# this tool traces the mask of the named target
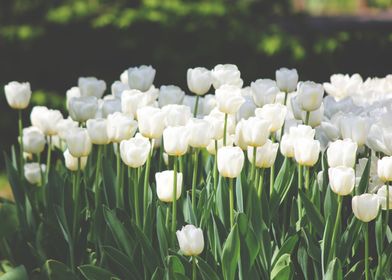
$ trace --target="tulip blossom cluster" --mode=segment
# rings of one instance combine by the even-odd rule
[[[29,105],[32,91],[29,83],[11,82],[4,87],[6,99],[11,108],[19,111],[19,147],[7,164],[13,190],[22,239],[37,257],[58,256],[35,244],[42,236],[30,240],[31,236],[43,232],[61,239],[66,251],[62,260],[70,268],[68,273],[77,274],[75,267],[89,280],[89,275],[126,279],[174,279],[192,270],[192,279],[282,279],[287,276],[302,279],[334,279],[335,275],[364,274],[367,280],[376,275],[381,279],[391,274],[391,232],[389,214],[392,202],[392,77],[363,79],[359,74],[350,75],[334,74],[328,82],[301,81],[297,69],[277,69],[274,77],[260,78],[245,85],[239,69],[235,64],[218,64],[212,70],[203,67],[189,68],[185,76],[187,89],[172,84],[155,86],[156,69],[145,65],[127,68],[110,86],[97,77],[81,77],[65,94],[65,111],[35,105],[30,112],[30,124],[23,127],[22,116]],[[369,252],[369,233],[374,227],[377,249]],[[364,262],[364,266],[355,264],[354,260]]]

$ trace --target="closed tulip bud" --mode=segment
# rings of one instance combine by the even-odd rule
[[[69,117],[67,119],[63,119],[59,120],[56,126],[56,129],[60,138],[60,139],[65,140],[67,134],[70,129],[78,127],[78,123],[73,120]]]
[[[332,167],[328,169],[329,180],[332,191],[339,195],[344,196],[345,196],[351,193],[354,188],[356,180],[355,177],[355,172],[353,168],[351,167],[339,166],[337,167]]]
[[[256,109],[255,113],[257,117],[265,120],[269,122],[269,131],[271,132],[275,132],[282,128],[282,127],[284,123],[287,112],[287,110],[286,106],[276,103],[278,104],[268,104],[264,106],[261,108]]]
[[[163,132],[163,137],[164,149],[168,155],[173,156],[179,156],[184,155],[187,151],[189,143],[190,134],[186,126],[178,126],[176,127],[167,127]]]
[[[243,150],[245,151],[247,150],[248,146],[247,142],[245,142],[243,130],[244,122],[246,120],[241,119],[237,124],[235,132],[235,136],[234,141],[235,145],[239,147]],[[227,145],[230,146],[232,145]]]
[[[36,127],[31,126],[33,127],[24,128],[23,131],[23,142],[24,152],[35,154],[39,154],[40,153],[44,150],[46,142],[45,137],[41,130]]]
[[[177,239],[180,247],[181,252],[186,256],[197,256],[202,253],[202,252],[204,248],[204,240],[203,233],[201,228],[197,228],[193,225],[186,225],[186,226],[176,232]]]
[[[162,107],[166,105],[173,104],[182,104],[185,94],[183,90],[182,91],[180,87],[172,85],[168,85],[166,86],[164,85],[160,87],[160,90],[158,100],[159,107]]]
[[[220,111],[216,108],[215,109],[211,111],[209,115],[204,117],[204,119],[208,121],[211,124],[213,133],[212,134],[212,138],[216,140],[223,138],[224,128],[224,124],[225,114]],[[227,128],[226,133],[229,134],[233,134],[235,131],[236,127],[235,116],[233,115],[228,115],[227,120]]]
[[[157,193],[158,199],[164,202],[173,202],[174,180],[174,171],[172,170],[167,170],[162,172],[158,172],[155,174]],[[177,201],[180,198],[182,190],[182,185],[183,177],[182,173],[178,172],[177,173],[177,178],[176,197]]]
[[[24,174],[27,181],[31,184],[36,185],[34,184],[40,185],[42,181],[42,174],[44,174],[46,170],[46,166],[45,164],[33,163],[26,163],[24,166]]]
[[[238,147],[234,147],[226,146],[218,149],[217,159],[217,163],[219,172],[222,177],[235,178],[239,176],[242,170],[244,163],[244,154],[242,150]]]
[[[7,102],[11,108],[16,109],[24,109],[28,107],[30,101],[31,95],[31,91],[30,84],[29,82],[21,83],[14,81],[13,81],[4,86],[4,89]]]
[[[257,147],[256,152],[256,159],[255,163],[256,167],[261,168],[270,168],[274,163],[275,162],[279,145],[278,143],[274,143],[270,140],[268,139],[266,143],[262,146],[261,147]],[[249,147],[247,148],[247,152],[248,158],[250,163],[253,163],[253,147]]]
[[[300,120],[302,119],[302,115],[304,112],[300,107],[297,96],[292,96],[292,98],[290,98],[291,111],[296,120]]]
[[[35,106],[32,111],[30,115],[30,118],[32,125],[40,129],[44,134],[48,136],[52,136],[57,134],[57,125],[59,121],[63,119],[63,117],[60,111],[58,110],[53,110],[43,106]]]
[[[224,85],[222,86],[216,90],[216,96],[217,106],[220,111],[227,114],[234,114],[239,110],[241,106],[245,101],[241,94],[241,89],[231,85]]]
[[[313,166],[317,161],[319,156],[320,150],[320,142],[316,140],[305,138],[297,138],[294,144],[294,155],[295,159],[300,165],[307,166]]]
[[[154,138],[160,138],[162,135],[165,127],[164,116],[165,116],[161,109],[147,106],[149,107],[144,107],[137,110],[138,124],[140,133],[144,136],[151,139]]]
[[[275,102],[276,97],[279,92],[279,88],[277,86],[276,82],[270,79],[259,79],[254,82],[251,83],[251,90],[253,98],[254,101],[257,106],[262,107],[267,104],[270,104]]]
[[[111,92],[113,96],[120,99],[123,91],[128,90],[130,89],[128,83],[124,83],[120,81],[115,81],[111,86]]]
[[[130,88],[139,90],[143,92],[147,91],[152,85],[155,77],[156,71],[152,66],[140,65],[142,66],[129,68],[127,71],[128,77],[128,83]]]
[[[378,195],[380,204],[382,208],[382,210],[392,209],[392,186],[388,186],[384,185],[382,187],[378,189],[377,194]],[[388,189],[388,209],[387,206],[387,187]]]
[[[299,79],[297,70],[295,69],[279,68],[281,69],[276,70],[275,74],[277,86],[278,86],[280,90],[287,93],[295,91]]]
[[[91,141],[88,134],[87,129],[77,127],[70,130],[66,136],[66,141],[69,152],[75,157],[83,157],[88,156],[91,151],[92,145]]]
[[[369,120],[363,117],[355,116],[349,116],[347,117],[342,117],[340,120],[340,131],[343,138],[350,138],[355,142],[357,143],[359,147],[363,146],[366,142],[369,130]]]
[[[111,114],[107,117],[107,133],[109,138],[111,142],[118,143],[124,140],[130,139],[135,133],[137,129],[138,125],[138,123],[130,117],[126,115],[119,112],[115,112],[117,113]]]
[[[206,94],[209,90],[211,86],[212,82],[212,77],[211,72],[207,69],[203,67],[195,67],[197,68],[192,68],[188,69],[187,74],[187,82],[189,90],[193,93],[197,95],[202,95]]]
[[[330,122],[326,122],[322,121],[320,125],[321,129],[322,129],[329,139],[331,141],[333,141],[339,138],[340,137],[340,133],[339,128],[332,123]]]
[[[300,106],[301,109],[305,111],[313,111],[318,109],[321,105],[323,98],[324,93],[324,89],[322,85],[309,81],[305,82],[301,82],[298,87],[298,90],[297,101]]]
[[[78,86],[80,90],[81,94],[81,96],[92,96],[98,98],[98,99],[102,97],[106,89],[106,85],[105,81],[101,80],[96,79],[98,78],[92,77],[80,77],[78,80]]]
[[[85,167],[87,163],[87,156],[78,158],[71,155],[71,154],[68,149],[66,149],[63,154],[64,155],[65,165],[70,171],[78,171],[78,165],[79,165],[78,161],[80,160],[80,170],[84,170]]]
[[[139,133],[136,137],[126,140],[121,141],[120,146],[120,154],[123,161],[126,165],[133,168],[137,168],[145,164],[146,161],[151,149],[151,145],[149,139],[142,136]]]
[[[73,87],[68,90],[67,89],[66,96],[66,107],[68,111],[69,109],[69,105],[70,101],[72,98],[81,97],[81,93],[79,87]]]
[[[256,147],[264,145],[264,144],[267,140],[269,136],[269,132],[270,122],[266,120],[260,118],[254,117],[252,117],[247,120],[243,120],[242,131],[242,136],[245,144],[249,146]]]
[[[107,120],[105,119],[91,119],[87,121],[86,125],[89,136],[92,143],[93,144],[101,145],[108,144],[110,141],[107,132]]]
[[[168,105],[167,105],[162,108],[162,112],[164,113],[165,119],[165,125],[168,126],[185,126],[189,120],[192,116],[191,109],[187,106],[183,105],[172,104]]]
[[[351,168],[355,166],[356,155],[357,149],[357,144],[350,139],[346,139],[342,140],[337,140],[331,143],[328,148],[327,153],[328,165],[331,167],[343,166],[347,167],[351,167]]]
[[[280,151],[285,157],[292,158],[294,157],[294,144],[295,140],[293,138],[290,134],[284,134],[281,139],[280,146]]]
[[[158,95],[154,90],[145,92],[141,92],[140,90],[132,89],[133,90],[129,90],[123,91],[121,99],[121,104],[122,112],[129,115],[134,116],[136,116],[136,113],[138,109],[152,104],[155,100]]]
[[[191,147],[198,148],[204,148],[208,146],[212,138],[212,128],[209,122],[205,120],[193,118],[186,125],[188,130],[190,134],[189,139],[189,144]]]
[[[107,116],[116,112],[120,112],[122,111],[121,104],[121,99],[117,98],[112,98],[114,99],[106,99],[103,101],[102,108],[102,114],[104,118],[107,118]]]
[[[251,117],[255,116],[256,105],[253,101],[252,97],[248,96],[246,96],[244,97],[245,101],[241,106],[239,110],[236,115],[236,119],[238,120],[245,119],[245,120]]]
[[[243,80],[241,78],[241,74],[236,65],[232,64],[219,64],[215,66],[213,70],[211,70],[213,85],[215,89],[219,88],[223,85],[230,85],[234,86],[238,88],[241,88],[243,84]]]
[[[392,157],[390,156],[386,156],[379,160],[378,159],[377,168],[377,174],[380,179],[384,182],[392,181]]]
[[[80,97],[76,97],[71,99],[69,103],[69,113],[71,117],[74,121],[80,122],[84,122],[88,120],[89,119],[95,118],[98,108],[98,101],[96,97],[92,96],[84,96]]]
[[[379,210],[380,207],[379,200],[378,196],[374,194],[370,194],[366,193],[358,196],[354,196],[352,199],[352,208],[353,212],[357,219],[361,220],[363,222],[369,222],[373,220],[377,217]]]
[[[212,155],[216,155],[215,144],[215,140],[211,140],[209,146],[208,144],[207,149],[208,153]],[[226,146],[233,146],[235,140],[235,136],[233,135],[227,135],[226,138]],[[223,147],[224,147],[223,142],[223,138],[217,140],[217,148],[218,150]]]

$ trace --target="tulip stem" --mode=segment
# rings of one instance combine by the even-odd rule
[[[101,167],[102,149],[102,145],[98,145],[97,157],[97,161],[96,168],[94,186],[95,190],[95,204],[96,210],[98,207],[100,198],[99,179]]]
[[[256,163],[256,159],[257,147],[253,147],[253,156],[252,160],[251,177],[251,182],[255,183],[255,177]]]
[[[368,223],[365,223],[364,229],[365,241],[365,279],[368,280],[369,278],[369,243],[368,238],[369,240],[368,233]]]
[[[297,201],[298,209],[298,213],[299,229],[301,225],[302,215],[302,204],[301,197],[298,193]],[[303,177],[302,170],[302,165],[298,164],[297,172],[298,174],[298,191],[301,191],[302,187],[302,175]]]
[[[79,157],[77,158],[78,162],[78,167],[77,171],[76,176],[74,187],[74,210],[73,229],[73,233],[74,243],[76,243],[78,242],[75,242],[76,238],[78,224],[79,204],[79,199],[80,183],[81,163],[81,158]]]
[[[199,99],[199,95],[196,95],[196,98],[194,108],[194,112],[193,116],[196,118],[197,116]]]
[[[233,182],[233,178],[229,178],[229,194],[230,212],[230,221],[231,229],[234,225],[234,197]]]
[[[173,198],[172,205],[172,246],[174,247],[175,245],[176,229],[177,203],[177,174],[178,164],[178,160],[177,156],[174,156],[173,184],[173,189],[172,200]]]
[[[52,136],[49,136],[48,141],[48,148],[47,157],[46,174],[46,182],[48,182],[50,170],[51,162],[51,158],[52,142]]]
[[[310,112],[311,111],[306,111],[305,124],[308,125],[309,124]]]
[[[261,199],[262,191],[263,187],[264,175],[264,168],[261,168],[260,170],[260,174],[257,193],[258,194],[258,198]]]
[[[166,217],[165,224],[167,229],[169,230],[169,226],[170,214],[170,208],[169,205],[166,209]]]
[[[120,184],[121,168],[121,164],[120,149],[120,144],[118,143],[115,145],[117,146],[116,153],[117,164],[116,177],[116,192],[115,190],[116,196],[116,204],[118,208],[120,204]]]
[[[151,144],[151,150],[147,158],[145,173],[144,181],[143,200],[143,213],[144,217],[143,222],[144,220],[144,226],[146,226],[147,213],[148,205],[148,195],[149,181],[150,173],[151,159],[153,151],[153,140],[152,142],[150,138]]]
[[[37,156],[37,160],[39,165],[40,171],[41,182],[41,186],[44,185],[44,178],[43,171],[41,165],[41,153],[38,153]]]
[[[196,190],[198,165],[198,150],[199,149],[195,148],[194,153],[194,164],[193,169],[192,186],[192,208],[194,213],[196,213]]]
[[[214,140],[215,149],[214,164],[214,188],[215,192],[217,190],[218,182],[218,176],[217,159],[218,142],[217,140]]]
[[[270,168],[270,196],[272,196],[273,191],[274,187],[275,175],[275,171],[274,164],[272,164]],[[271,135],[271,140],[273,144],[275,141],[275,135],[273,132]]]
[[[383,236],[387,237],[387,233],[389,221],[389,184],[388,180],[385,184],[386,188],[386,207],[385,220],[385,224],[384,235]]]
[[[135,177],[133,182],[134,182],[133,186],[134,190],[134,199],[135,211],[136,225],[139,227],[141,227],[140,217],[139,195],[139,185],[140,179],[139,175],[140,173],[139,171],[140,167],[134,170]],[[129,167],[129,180],[130,184],[132,180],[131,176],[132,174],[132,169],[133,168]]]
[[[227,123],[228,115],[229,114],[225,113],[224,122],[224,130],[223,134],[224,132],[223,139],[223,146],[226,146],[226,139]]]
[[[18,125],[20,140],[19,139],[20,149],[20,174],[22,181],[24,178],[24,160],[23,156],[24,152],[23,135],[23,131],[22,114],[22,110],[18,110]]]
[[[330,258],[328,258],[328,263],[336,254],[335,249],[335,245],[338,232],[338,230],[341,218],[342,200],[342,196],[338,195],[338,207],[334,226],[333,233],[331,241],[331,245]]]
[[[196,257],[194,256],[192,256],[192,280],[196,280],[197,278],[197,274],[196,261]]]
[[[305,166],[304,168],[305,170],[305,190],[307,193],[309,189],[310,179],[310,167]]]

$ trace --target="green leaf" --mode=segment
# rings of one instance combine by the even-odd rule
[[[101,248],[108,261],[116,272],[117,272],[123,276],[123,278],[128,279],[132,278],[135,279],[143,279],[141,275],[140,276],[139,268],[137,268],[132,260],[126,255],[119,250],[113,247],[109,246],[104,246]]]
[[[229,222],[229,198],[228,187],[224,178],[220,176],[218,184],[218,186],[215,198],[217,212],[220,219],[226,228],[230,223]]]
[[[343,275],[341,263],[339,259],[337,258],[335,258],[329,263],[327,271],[324,277],[325,280],[343,280]]]
[[[237,211],[241,213],[245,212],[244,211],[243,200],[243,182],[245,183],[246,181],[243,177],[245,172],[242,172],[240,176],[236,178],[236,183],[235,187],[236,195],[236,199]]]
[[[83,266],[79,266],[78,268],[83,276],[88,280],[98,280],[96,279],[103,280],[111,280],[111,279],[116,276],[109,271],[100,267],[92,265],[81,265]]]
[[[319,211],[314,205],[301,190],[299,190],[299,194],[302,200],[306,215],[310,222],[313,226],[316,231],[320,236],[323,234],[324,226],[325,223],[323,218]]]
[[[176,273],[184,275],[185,273],[185,269],[181,261],[177,256],[171,255],[167,257],[169,258],[168,259],[169,269],[171,272],[172,273]]]
[[[275,254],[272,260],[272,267],[274,267],[276,263],[280,258],[283,255],[292,252],[297,244],[299,238],[297,234],[296,234],[287,238],[276,255]]]
[[[169,236],[165,223],[165,218],[164,211],[161,206],[158,206],[157,209],[157,228],[156,226],[158,240],[159,242],[159,246],[161,257],[163,261],[165,260],[168,253],[168,248]]]
[[[290,279],[292,274],[292,270],[291,263],[290,254],[283,254],[276,263],[271,272],[271,279],[277,279],[275,280],[284,279]]]
[[[364,260],[360,260],[362,261],[358,261],[355,265],[353,265],[343,278],[346,280],[356,280],[361,279],[364,271]]]
[[[26,270],[24,266],[22,265],[20,265],[5,273],[4,275],[0,276],[0,280],[29,280],[29,278]]]
[[[1,203],[0,206],[0,219],[1,223],[0,230],[0,240],[9,236],[17,231],[19,226],[19,221],[17,215],[17,209],[15,205],[16,204],[6,203]]]
[[[75,274],[64,264],[58,261],[53,260],[49,260],[44,264],[43,271],[43,272],[49,280],[77,280],[77,278]]]
[[[219,280],[220,278],[216,272],[202,259],[201,258],[197,258],[197,266],[201,275],[202,275],[203,280]]]
[[[328,216],[326,223],[326,225],[324,231],[323,238],[321,242],[322,254],[322,260],[323,274],[324,272],[324,267],[327,265],[329,254],[331,244],[331,240],[333,232],[333,222],[334,220],[330,217],[332,216]]]
[[[369,185],[369,179],[371,164],[371,157],[369,157],[362,175],[358,186],[357,189],[357,194],[361,194],[366,193]]]
[[[183,211],[184,219],[187,224],[191,224],[197,226],[197,220],[194,211],[193,211],[191,199],[188,193],[187,192],[185,200],[184,198],[183,201]]]
[[[232,229],[227,239],[224,244],[222,255],[222,268],[223,274],[225,279],[232,280],[235,278],[235,274],[237,269],[238,262],[240,255],[240,242],[238,228],[236,223]]]

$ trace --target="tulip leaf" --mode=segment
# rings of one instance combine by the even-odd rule
[[[0,230],[0,240],[9,236],[18,230],[19,225],[19,221],[17,215],[17,207],[14,203],[0,203],[0,219],[1,223]]]
[[[175,273],[184,275],[185,274],[185,270],[184,266],[181,261],[177,256],[171,255],[169,257],[168,255],[167,261],[169,265],[169,273],[175,274],[177,274]]]
[[[331,240],[333,232],[333,220],[330,215],[326,217],[327,218],[323,236],[321,243],[322,253],[322,264],[323,272],[324,274],[324,269],[328,263],[329,254],[331,245]]]
[[[271,274],[271,279],[277,279],[275,280],[284,279],[290,279],[292,274],[292,264],[290,256],[290,254],[283,254],[278,260],[272,269]]]
[[[305,211],[306,215],[316,231],[320,236],[323,234],[324,224],[324,220],[318,209],[315,206],[307,197],[303,192],[304,191],[299,190],[299,194],[301,198]]]
[[[219,178],[217,190],[216,195],[216,206],[219,218],[225,226],[229,225],[229,207],[228,202],[229,204],[229,198],[228,187],[224,178],[220,176]]]
[[[241,213],[245,212],[244,211],[243,200],[243,184],[245,184],[246,180],[243,178],[245,173],[243,172],[240,173],[242,174],[238,177],[236,179],[235,189],[236,193],[236,199],[237,211]]]
[[[344,279],[349,280],[356,280],[361,279],[364,271],[364,260],[360,260],[362,261],[359,261],[351,267],[349,271],[345,274]]]
[[[156,227],[158,240],[159,242],[160,252],[162,260],[165,260],[167,255],[168,248],[168,244],[169,236],[166,228],[165,221],[164,212],[161,206],[158,206],[157,209],[157,229]]]
[[[29,278],[26,270],[24,266],[22,265],[20,265],[8,271],[4,274],[0,276],[0,280],[29,280]]]
[[[187,224],[191,224],[197,226],[197,220],[194,211],[193,211],[191,199],[188,193],[187,192],[185,200],[184,198],[183,201],[183,211],[184,219]]]
[[[124,279],[131,279],[129,278],[138,279],[142,279],[142,277],[139,273],[139,269],[135,266],[134,262],[127,256],[116,248],[109,246],[104,246],[101,248],[104,254],[107,258],[107,260],[114,271],[118,272]]]
[[[341,263],[339,259],[337,258],[335,258],[329,263],[327,271],[325,274],[324,279],[327,280],[343,280],[343,275]]]
[[[43,271],[46,276],[47,279],[52,280],[77,280],[77,278],[75,274],[64,264],[58,261],[52,260],[48,260],[44,265]]]
[[[305,242],[307,251],[307,253],[317,264],[318,267],[321,263],[321,252],[320,247],[318,242],[315,238],[315,236],[311,234],[307,228],[302,228],[301,230],[302,234],[302,238]]]
[[[231,280],[235,279],[235,275],[237,268],[238,262],[240,255],[240,240],[239,236],[238,227],[236,223],[232,229],[226,241],[225,241],[222,253],[222,268],[223,274],[225,279]]]
[[[340,258],[341,260],[345,260],[349,258],[350,254],[353,249],[354,244],[358,237],[358,233],[362,232],[361,227],[362,229],[362,222],[357,219],[356,219],[352,214],[350,218],[349,222],[350,221],[341,238],[341,241],[338,252],[340,252]]]
[[[88,280],[94,280],[98,279],[103,280],[111,280],[111,279],[116,276],[114,275],[109,271],[100,267],[93,265],[81,265],[83,266],[79,266],[78,268],[82,275]]]
[[[272,267],[274,267],[276,263],[280,258],[283,255],[292,252],[297,244],[299,238],[297,234],[295,234],[286,239],[286,240],[281,247],[277,254],[273,256],[272,263]]]
[[[207,263],[201,258],[197,258],[197,266],[201,275],[203,280],[219,280],[220,278],[214,270],[210,267],[208,263]]]
[[[369,157],[366,164],[359,183],[357,187],[357,193],[360,194],[366,193],[369,185],[369,180],[371,165],[371,157]]]

